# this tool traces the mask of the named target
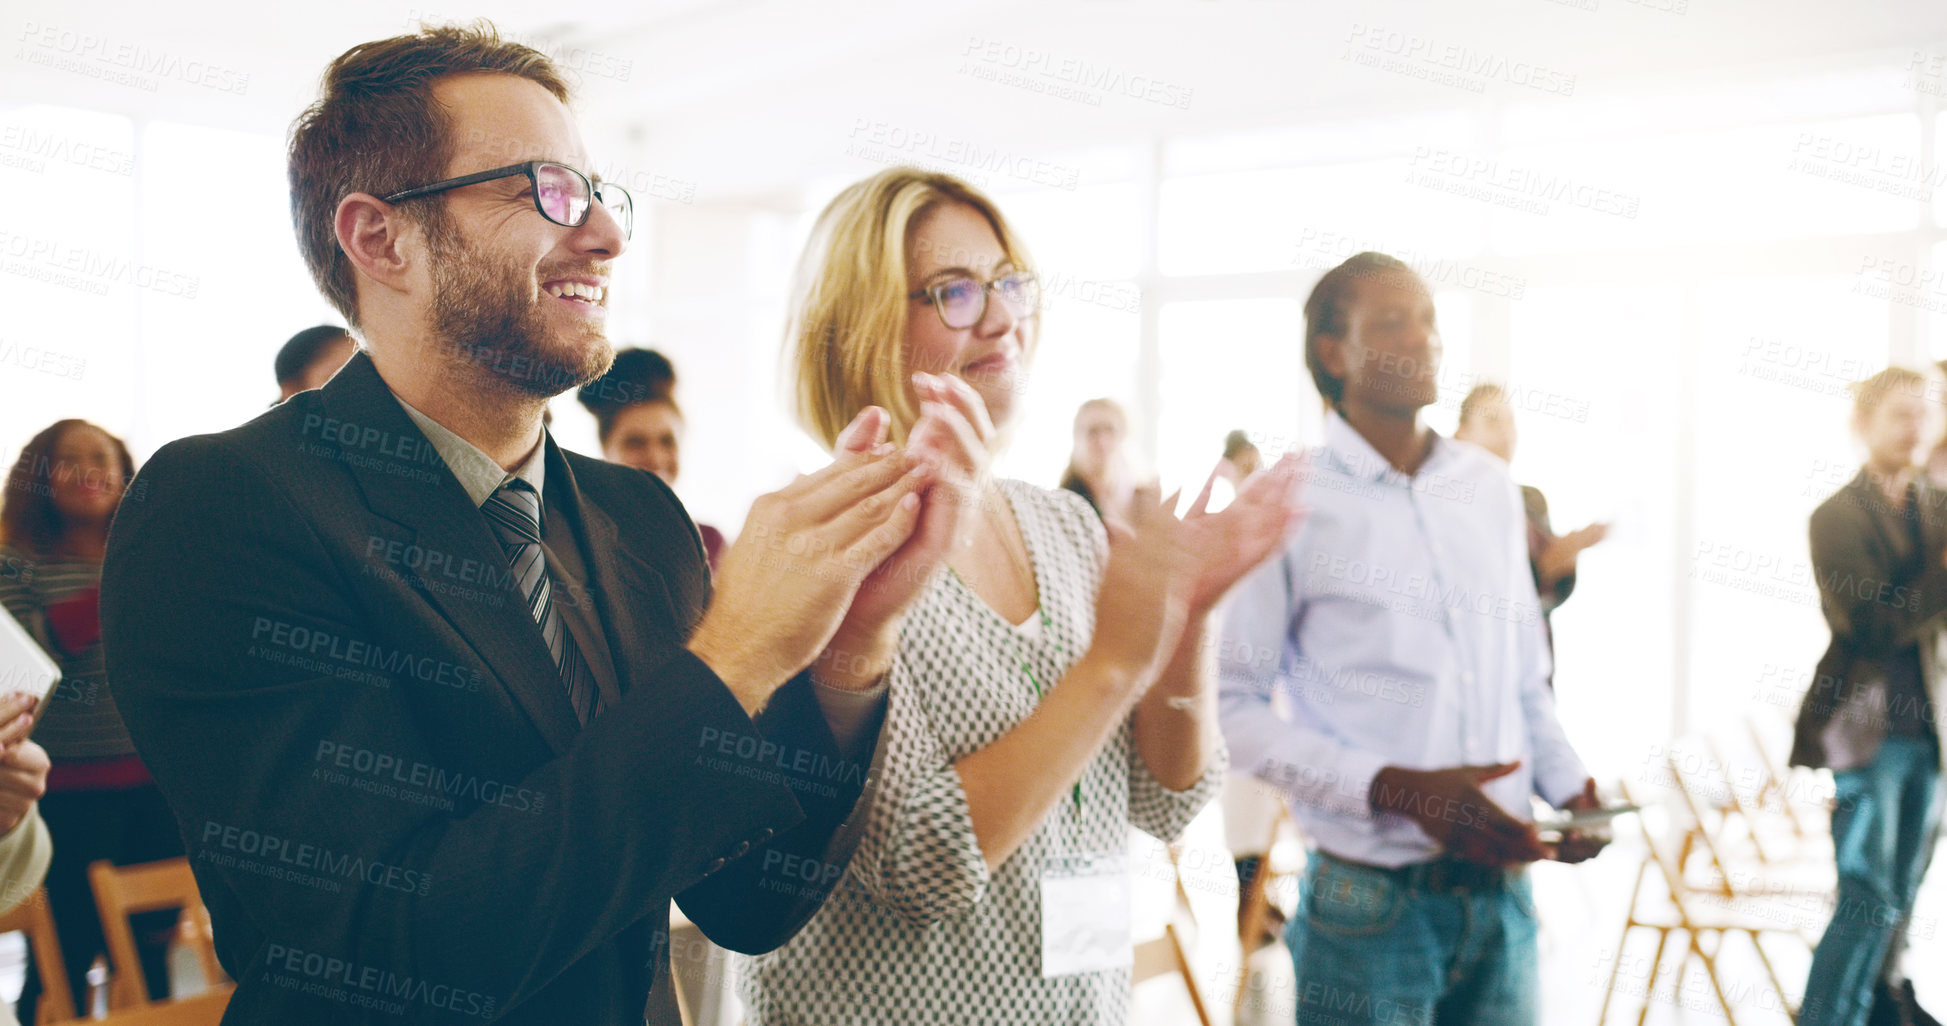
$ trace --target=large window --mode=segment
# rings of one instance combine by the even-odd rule
[[[1676,288],[1537,288],[1512,305],[1510,371],[1506,380],[1520,435],[1511,469],[1517,482],[1539,488],[1547,498],[1554,530],[1562,533],[1596,521],[1611,523],[1611,536],[1582,557],[1576,589],[1553,617],[1558,703],[1565,727],[1599,777],[1638,758],[1643,745],[1668,736],[1679,683],[1673,671],[1677,573],[1674,553],[1680,550],[1677,507],[1683,472],[1680,449],[1681,299]]]
[[[1322,271],[1362,248],[1403,255],[1434,287],[1447,351],[1432,426],[1449,432],[1467,388],[1491,379],[1513,390],[1521,436],[1513,476],[1546,491],[1557,531],[1611,521],[1610,540],[1585,555],[1577,590],[1555,618],[1560,706],[1567,726],[1600,776],[1622,771],[1670,734],[1790,712],[1825,639],[1805,538],[1809,511],[1850,475],[1860,457],[1847,429],[1845,386],[1896,359],[1947,358],[1947,247],[1935,222],[1947,146],[1933,147],[1914,91],[1889,88],[1892,71],[1876,69],[1578,104],[1571,119],[1538,106],[1472,112],[1379,137],[1342,130],[1281,129],[1164,144],[1155,211],[1158,274],[1141,282],[1154,295],[1158,462],[1166,482],[1199,483],[1226,428],[1315,442],[1320,406],[1302,364],[1300,303]]]
[[[1303,363],[1301,304],[1290,297],[1170,303],[1160,313],[1162,405],[1158,422],[1158,467],[1164,489],[1182,488],[1194,496],[1221,455],[1223,438],[1230,430],[1246,430],[1267,457],[1275,458],[1287,449],[1317,444],[1320,405]]]
[[[155,266],[158,277],[172,276],[175,288],[144,289],[140,298],[142,439],[151,445],[187,434],[225,429],[249,419],[278,398],[271,358],[294,332],[321,323],[344,324],[344,319],[322,299],[298,253],[291,221],[284,146],[278,137],[156,122],[144,130],[140,203],[135,235],[143,263]]]
[[[122,434],[131,431],[138,379],[130,368],[140,334],[138,307],[158,301],[144,297],[143,283],[153,284],[153,260],[135,250],[131,227],[136,206],[135,132],[128,118],[46,106],[0,111],[0,215],[0,309],[7,310],[7,324],[0,328],[0,382],[7,398],[0,405],[0,451],[9,462],[26,439],[59,419],[84,416]]]
[[[66,416],[92,419],[127,440],[140,458],[171,438],[232,427],[263,410],[276,395],[271,358],[289,334],[322,321],[342,322],[315,290],[294,246],[280,138],[156,122],[139,127],[124,117],[53,107],[25,107],[0,113],[0,195],[5,195],[0,302],[8,311],[9,327],[0,330],[0,369],[9,399],[0,409],[0,433],[9,455],[40,428]]]
[[[1031,253],[1043,286],[1039,350],[1018,400],[1022,405],[1011,444],[996,465],[999,473],[1053,487],[1070,458],[1073,416],[1082,402],[1099,397],[1112,398],[1141,416],[1138,375],[1142,298],[1137,282],[1142,252],[1140,207],[1134,184],[1124,182],[1083,186],[1071,191],[1043,189],[1004,193],[994,197]]]
[[[1849,385],[1888,364],[1888,304],[1854,291],[1855,280],[1845,275],[1736,279],[1718,283],[1696,296],[1697,322],[1693,345],[1692,534],[1686,568],[1692,605],[1689,712],[1693,727],[1735,719],[1759,706],[1784,707],[1808,677],[1827,641],[1806,537],[1811,510],[1851,478],[1864,454],[1851,436]]]

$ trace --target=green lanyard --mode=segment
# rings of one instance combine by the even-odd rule
[[[1022,671],[1034,689],[1038,706],[1044,695],[1043,688],[1021,649],[1010,624],[1007,634],[1010,646]],[[1052,620],[1044,607],[1038,607],[1036,612],[1041,621],[1044,634],[1054,640],[1058,657],[1065,654],[1065,648],[1055,635]],[[1080,780],[1073,785],[1072,793],[1075,806],[1079,815],[1082,808]],[[971,595],[973,589],[949,566],[949,571]],[[1086,763],[1083,772],[1086,773]]]

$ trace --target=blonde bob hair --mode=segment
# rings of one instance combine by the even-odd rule
[[[879,405],[891,413],[890,436],[902,445],[919,412],[908,385],[907,331],[914,304],[908,301],[914,230],[923,217],[944,204],[963,203],[981,214],[991,225],[1007,260],[1017,269],[1032,269],[1028,252],[991,199],[973,186],[948,174],[903,166],[889,168],[846,188],[820,213],[799,265],[786,341],[788,363],[795,374],[795,412],[802,427],[829,449],[839,433],[865,406]],[[1023,364],[1032,361],[1038,333],[1038,319],[1023,325]]]

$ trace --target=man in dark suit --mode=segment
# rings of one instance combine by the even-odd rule
[[[1934,384],[1913,370],[1893,366],[1855,385],[1854,428],[1868,449],[1868,460],[1854,479],[1814,510],[1810,528],[1812,567],[1832,636],[1797,719],[1791,764],[1833,770],[1836,789],[1832,831],[1838,863],[1838,894],[1832,918],[1817,947],[1799,1020],[1801,1026],[1931,1023],[1898,970],[1905,929],[1936,835],[1940,807],[1942,659],[1947,616],[1947,496],[1925,483],[1915,464]]]
[[[816,911],[849,860],[870,794],[883,696],[883,644],[937,558],[956,504],[931,497],[985,454],[962,409],[935,404],[937,450],[902,452],[882,443],[884,411],[863,413],[834,464],[758,501],[713,590],[694,525],[654,475],[559,450],[541,424],[547,398],[596,379],[612,356],[602,329],[610,262],[623,251],[632,213],[626,193],[572,171],[587,162],[559,75],[544,56],[481,29],[436,29],[353,48],[327,70],[323,95],[292,132],[293,214],[312,273],[366,344],[334,379],[229,432],[174,441],[154,456],[115,524],[104,569],[102,613],[108,665],[132,736],[179,819],[225,967],[239,981],[225,1023],[492,1022],[556,1025],[678,1021],[667,968],[671,900],[721,945],[758,953],[785,941]]]

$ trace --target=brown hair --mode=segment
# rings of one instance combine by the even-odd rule
[[[685,419],[681,408],[671,394],[656,394],[642,400],[603,407],[591,410],[597,421],[598,441],[604,447],[609,443],[622,414],[637,407],[656,406],[667,407],[680,421]]]
[[[423,27],[420,32],[361,44],[340,55],[325,70],[321,96],[293,123],[288,168],[294,226],[306,264],[321,291],[355,329],[358,325],[355,272],[335,237],[336,208],[345,196],[360,193],[382,196],[444,178],[453,150],[446,111],[432,97],[432,84],[443,77],[468,73],[495,73],[524,77],[541,85],[564,103],[570,99],[571,89],[548,57],[525,45],[503,41],[492,23],[482,20],[468,26]],[[432,237],[445,225],[443,199],[406,214]]]
[[[1343,396],[1344,380],[1334,376],[1324,367],[1318,351],[1317,340],[1322,336],[1342,336],[1347,329],[1345,310],[1351,303],[1353,290],[1359,279],[1384,274],[1415,274],[1407,264],[1389,255],[1367,251],[1356,254],[1325,273],[1315,285],[1306,301],[1305,362],[1319,393],[1329,408],[1339,406]]]
[[[67,418],[56,422],[33,437],[22,450],[5,481],[4,500],[0,502],[0,538],[10,545],[44,555],[55,553],[63,539],[65,525],[53,499],[52,480],[63,469],[55,465],[53,453],[63,434],[72,428],[85,427],[101,431],[108,439],[119,460],[124,490],[135,476],[135,465],[131,454],[121,439],[84,419]]]

